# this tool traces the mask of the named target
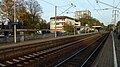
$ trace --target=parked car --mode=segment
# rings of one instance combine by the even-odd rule
[[[0,34],[0,37],[4,37],[4,34]]]
[[[49,34],[50,32],[51,31],[47,29],[43,29],[38,31],[37,30],[37,34]]]

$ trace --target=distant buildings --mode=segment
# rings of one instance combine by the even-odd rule
[[[88,10],[82,10],[80,11],[76,11],[75,13],[75,17],[79,19],[80,18],[88,18],[88,20],[91,16],[91,12]]]
[[[66,16],[57,16],[56,19],[56,31],[62,32],[66,32],[65,31],[63,27],[66,23],[68,24],[72,24],[74,26],[80,26],[80,23],[77,19]],[[50,30],[51,32],[55,32],[55,17],[51,17],[50,20]]]

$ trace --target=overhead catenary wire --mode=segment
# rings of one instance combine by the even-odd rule
[[[63,14],[64,12],[71,8],[70,6],[68,9],[63,9],[62,7],[66,7],[71,5],[63,5],[63,6],[55,5],[45,0],[40,0],[53,6],[57,6],[57,7],[60,7],[57,9],[63,13],[59,14],[60,15]],[[64,10],[64,11],[62,11],[62,10]],[[73,4],[71,3],[71,4]],[[63,0],[64,1],[64,0]],[[61,8],[61,9],[60,8]],[[61,9],[62,9],[62,10]]]
[[[62,0],[62,1],[67,2],[66,0]]]
[[[63,7],[67,7],[72,5],[63,5],[63,6],[56,6],[59,7],[58,10],[60,10],[61,12],[63,12],[62,10],[66,10]],[[61,9],[63,9],[61,10]]]
[[[69,2],[70,0],[69,1],[66,0],[62,0],[63,2],[66,2],[66,3],[71,3],[71,2]],[[76,7],[74,9],[77,11],[78,8]],[[80,7],[80,5],[76,5]],[[76,4],[75,1],[74,4]],[[73,2],[73,1],[72,1]]]
[[[102,10],[106,10],[111,9],[109,8],[102,9],[100,5],[97,3],[97,4],[101,11]],[[105,18],[108,19],[107,16],[106,18],[104,14],[101,15],[103,16],[104,15]],[[103,12],[104,11],[102,11],[102,12]]]
[[[100,15],[101,19],[103,19],[102,16],[97,10],[95,10],[95,8],[89,0],[86,1],[91,5],[91,7],[96,11],[97,11],[98,15]]]
[[[115,4],[115,0],[113,0],[113,7]]]
[[[71,6],[58,15],[61,15],[71,8],[74,7],[76,7],[76,4],[75,6],[72,2],[71,5]]]
[[[116,6],[117,8],[120,4],[120,1]]]
[[[97,4],[99,2],[100,3],[108,6],[116,9],[120,10],[120,8],[114,6],[103,2],[97,0]]]
[[[53,6],[55,6],[55,5],[47,1],[43,0],[40,0],[47,3]]]

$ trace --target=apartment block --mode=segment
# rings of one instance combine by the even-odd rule
[[[80,18],[90,18],[91,16],[91,12],[88,10],[83,10],[79,11],[76,11],[75,13],[75,17],[79,19]]]
[[[78,19],[77,21],[77,19],[66,16],[57,16],[56,19],[56,31],[63,32],[65,32],[64,28],[62,27],[66,24],[70,24],[74,26],[80,26],[80,23]],[[55,31],[55,17],[51,17],[50,20],[50,31],[54,33]]]

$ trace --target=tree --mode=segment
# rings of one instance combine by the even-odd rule
[[[31,15],[31,22],[33,22],[37,19],[35,19],[36,17],[37,15],[37,17],[41,15],[42,11],[42,10],[39,3],[37,1],[33,0],[28,0],[30,1],[26,1],[26,6],[30,15]]]
[[[2,13],[4,18],[8,19],[7,23],[8,22],[14,22],[14,8],[15,6],[15,12],[16,18],[15,16],[16,20],[15,21],[17,21],[17,20],[23,23],[27,18],[27,14],[26,9],[24,4],[24,0],[17,0],[15,1],[15,5],[14,5],[14,1],[12,0],[3,0],[3,1],[0,7],[1,9],[1,13]],[[17,25],[17,27],[18,27],[18,26]]]
[[[96,19],[92,18],[88,19],[90,18],[80,18],[81,25],[84,26],[86,25],[84,24],[88,24],[88,26],[101,26],[101,23]]]
[[[113,30],[114,24],[109,24],[108,26],[108,30],[111,31]]]
[[[40,25],[40,29],[48,29],[48,25],[47,21],[42,19],[42,21],[38,24]]]
[[[15,2],[16,16],[17,14],[16,19],[21,22],[22,22],[22,27],[20,28],[31,29],[37,29],[35,28],[39,29],[40,20],[42,19],[41,16],[42,10],[40,6],[40,4],[38,4],[38,2],[34,0],[30,0],[26,1],[22,0],[16,0]],[[14,1],[12,0],[5,0],[1,3],[3,4],[0,6],[3,16],[7,18],[8,20],[9,18],[9,22],[13,22],[14,20]]]
[[[13,20],[14,16],[13,12],[14,14],[13,8],[14,2],[11,0],[4,0],[1,5],[1,7],[0,5],[1,11],[4,17],[6,17],[6,18],[10,20],[8,21],[13,21],[14,19]]]
[[[120,27],[120,21],[117,22],[117,27]]]
[[[27,26],[25,27],[28,28],[37,29],[35,28],[40,29],[39,25],[40,26],[41,15],[42,11],[40,4],[36,1],[34,0],[28,0],[27,2],[26,0],[26,5],[28,17],[27,16],[28,20],[27,22],[26,20],[27,24],[23,24]]]
[[[74,26],[71,24],[69,24],[65,23],[63,27],[66,32],[70,32],[70,33],[74,31]]]

